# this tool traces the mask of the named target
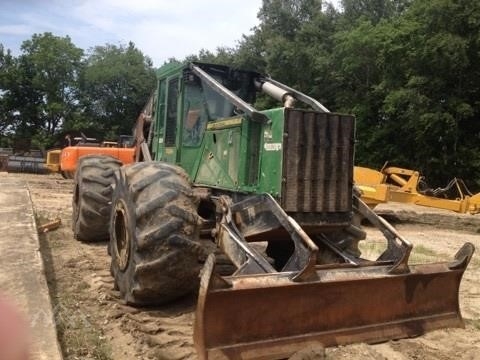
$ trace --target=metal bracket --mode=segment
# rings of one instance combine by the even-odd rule
[[[199,67],[191,63],[190,67],[193,73],[203,80],[210,88],[219,94],[226,98],[231,102],[238,108],[245,112],[253,121],[265,124],[272,122],[266,115],[260,112],[252,106],[244,101],[217,81],[211,76]]]
[[[238,212],[249,213],[254,217],[258,212],[273,214],[273,220],[271,224],[262,224],[264,231],[282,227],[288,232],[295,248],[293,253],[281,271],[292,273],[291,279],[295,281],[303,281],[312,278],[315,272],[316,255],[319,249],[295,221],[286,214],[270,194],[253,196],[234,204],[228,196],[222,196],[218,198],[217,205],[221,210],[221,218],[215,234],[217,243],[238,269],[235,275],[250,274],[273,273],[277,272],[264,256],[247,242],[244,235],[238,228],[233,219]]]
[[[265,80],[294,95],[294,98],[310,106],[315,110],[322,112],[330,112],[325,106],[316,100],[290,87],[271,78],[265,78]]]
[[[387,241],[387,248],[376,261],[393,261],[394,263],[389,272],[390,274],[397,273],[406,273],[410,272],[408,262],[410,253],[413,247],[413,245],[399,234],[394,227],[381,217],[375,213],[356,195],[354,195],[353,202],[354,210],[360,214],[369,221],[373,225],[382,232]]]

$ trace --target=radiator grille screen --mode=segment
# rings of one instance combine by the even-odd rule
[[[353,163],[354,139],[354,116],[325,113],[306,112],[301,110],[286,109],[285,119],[285,138],[283,154],[283,168],[282,205],[287,212],[330,213],[350,213],[352,206]]]

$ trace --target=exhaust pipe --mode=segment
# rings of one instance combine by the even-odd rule
[[[292,108],[294,105],[296,100],[294,96],[290,92],[283,89],[268,81],[260,81],[256,80],[255,83],[257,90],[261,91],[267,94],[277,100],[283,103],[283,106],[287,108]]]

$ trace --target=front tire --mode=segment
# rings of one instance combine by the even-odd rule
[[[190,292],[198,286],[198,276],[202,265],[200,258],[204,257],[205,249],[199,242],[199,229],[200,219],[197,214],[198,200],[193,194],[187,175],[181,168],[161,162],[143,162],[121,168],[117,175],[112,204],[110,227],[111,270],[115,280],[115,284],[128,304],[137,305],[149,305],[165,303]]]

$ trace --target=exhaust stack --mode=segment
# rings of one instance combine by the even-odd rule
[[[292,93],[284,89],[283,89],[268,81],[255,81],[255,85],[258,90],[263,92],[267,94],[273,98],[283,103],[284,107],[291,108],[294,106],[296,100]]]

